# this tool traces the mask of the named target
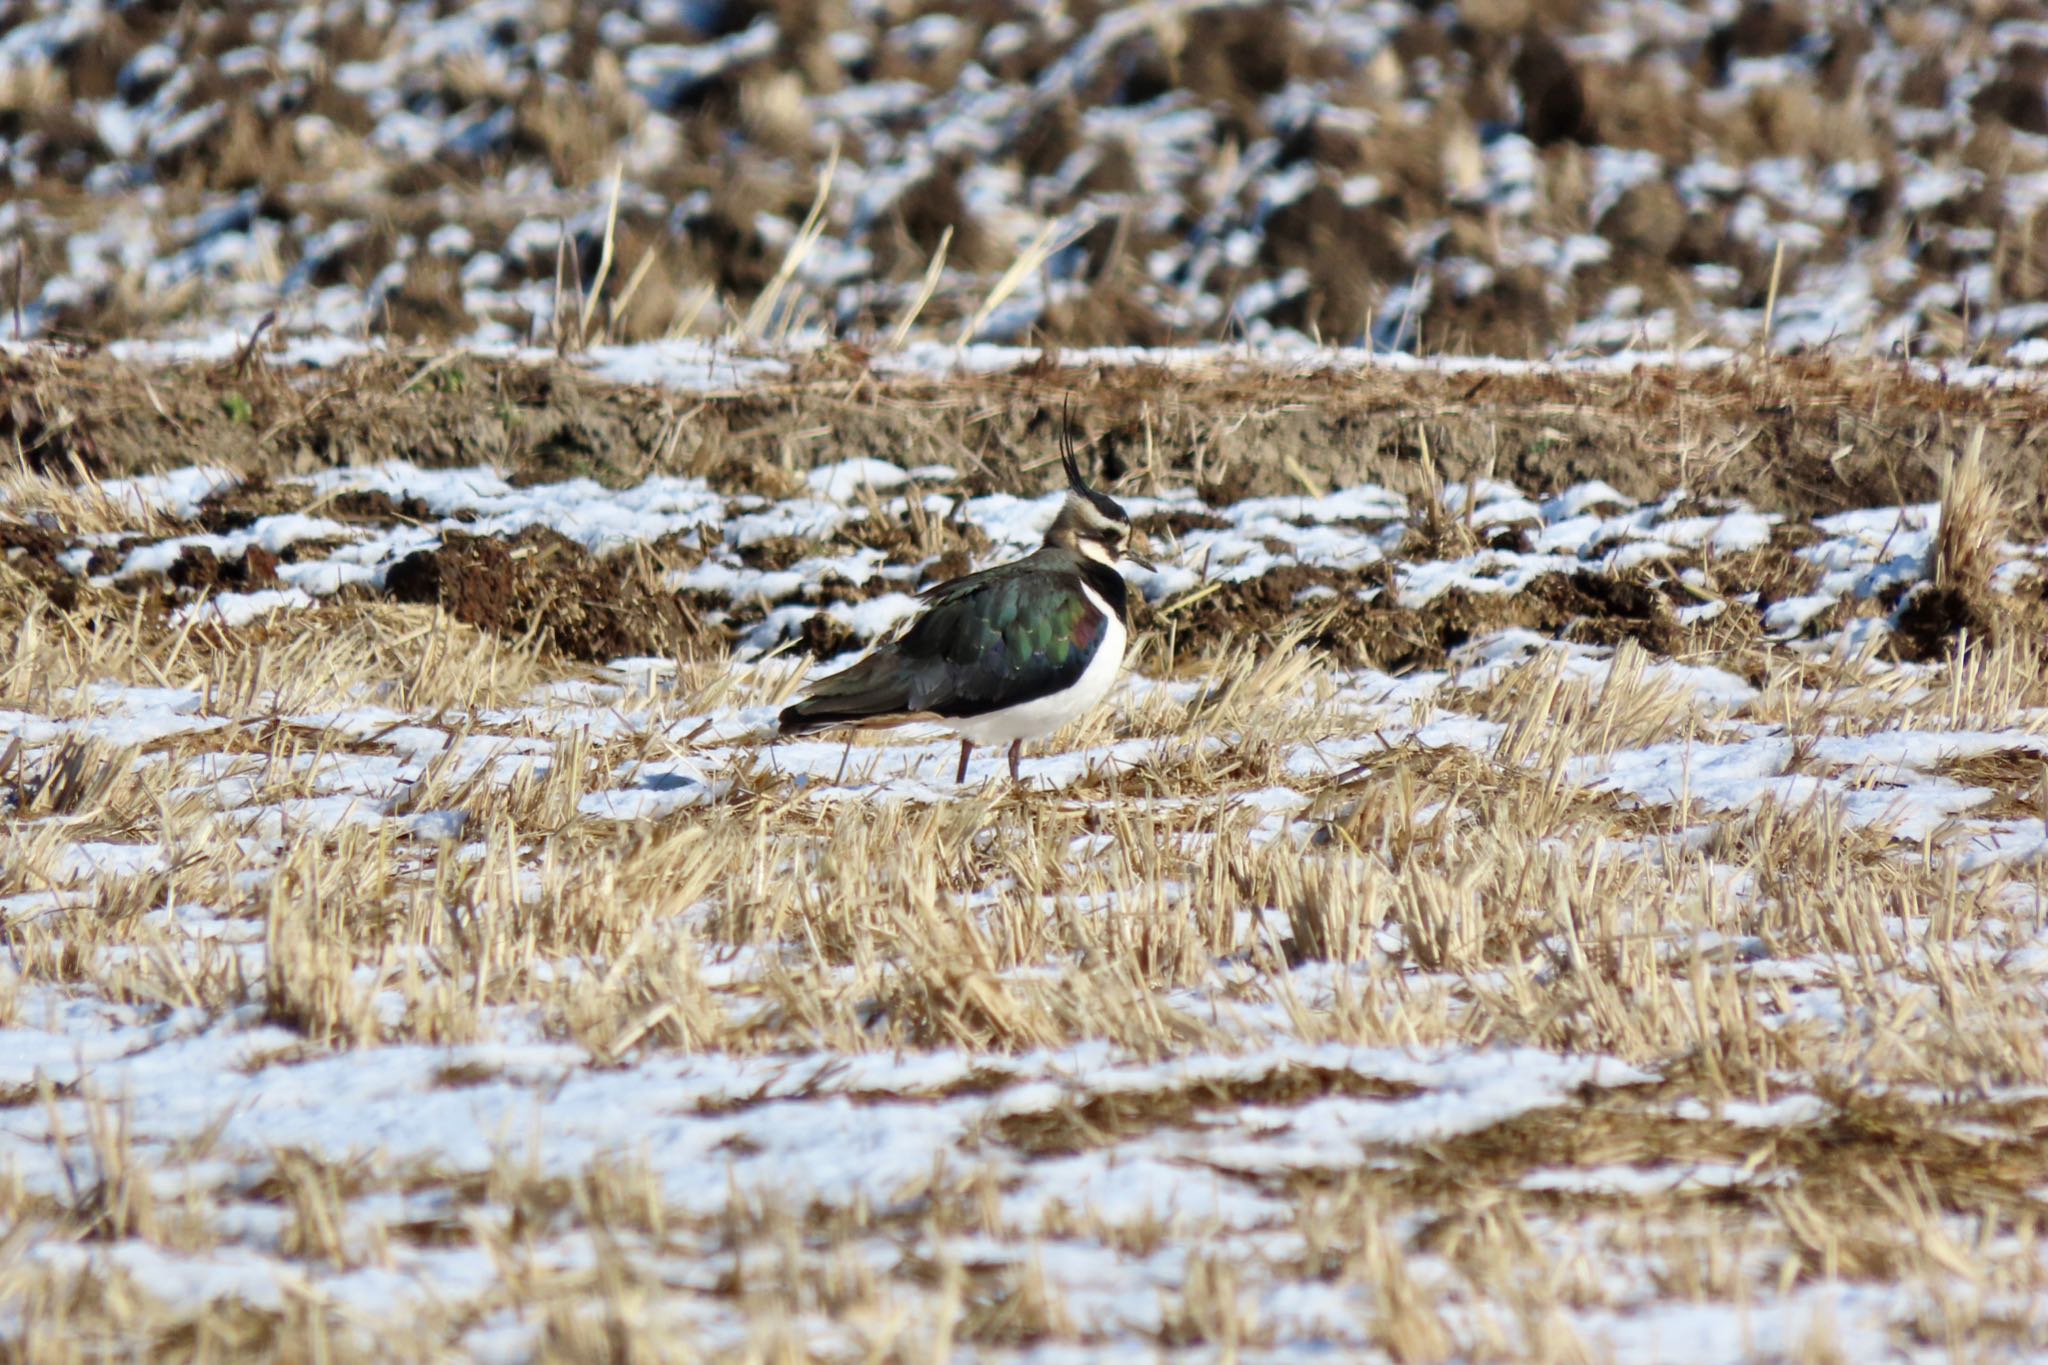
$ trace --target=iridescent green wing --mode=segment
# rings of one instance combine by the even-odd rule
[[[1108,618],[1083,595],[1081,578],[1060,561],[1036,555],[943,585],[931,593],[929,607],[894,648],[907,679],[909,709],[965,716],[1031,701],[1070,688],[1085,671],[1105,633]]]
[[[1069,554],[1045,549],[1026,559],[941,584],[924,594],[928,605],[901,638],[883,646],[843,670],[813,684],[805,698],[784,710],[780,722],[784,733],[803,733],[833,725],[917,714],[964,717],[1006,708],[1065,690],[1079,680],[1105,635],[1109,618],[1083,595],[1079,567]]]

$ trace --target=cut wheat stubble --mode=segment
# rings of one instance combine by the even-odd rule
[[[2033,1139],[2042,1057],[2040,780],[2023,756],[2048,752],[2038,654],[2023,636],[1969,643],[1924,665],[1748,634],[1720,656],[1493,630],[1402,677],[1331,662],[1331,600],[1313,592],[1271,608],[1255,650],[1172,632],[1188,612],[1137,615],[1132,673],[1021,800],[983,800],[922,779],[951,755],[910,733],[814,747],[765,740],[801,673],[781,656],[593,668],[407,604],[340,600],[241,629],[171,627],[114,585],[86,588],[91,630],[4,568],[0,704],[12,745],[0,767],[4,1168],[0,1212],[54,1250],[0,1247],[0,1271],[30,1347],[84,1331],[247,1343],[322,1332],[343,1351],[406,1332],[422,1353],[512,1342],[535,1352],[723,1333],[769,1352],[1194,1348],[1461,1354],[1624,1350],[1668,1332],[1677,1305],[1745,1352],[1869,1354],[1914,1339],[2033,1339],[1958,1280],[2021,1299],[2038,1291],[2033,1193],[2048,1177]],[[1183,511],[1227,565],[1230,504]],[[79,531],[180,530],[77,503]],[[1400,561],[1403,527],[1341,528],[1360,545],[1381,534],[1410,581],[1438,561]],[[1481,528],[1494,505],[1467,486],[1439,504]],[[1900,520],[1873,565],[1938,533]]]

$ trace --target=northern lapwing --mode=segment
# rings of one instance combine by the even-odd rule
[[[1129,634],[1129,594],[1117,566],[1122,559],[1151,568],[1133,549],[1131,518],[1117,502],[1086,484],[1070,445],[1061,453],[1069,490],[1039,549],[1022,559],[931,586],[921,593],[925,606],[900,635],[846,668],[813,683],[805,697],[779,713],[780,733],[794,736],[843,725],[880,726],[916,721],[941,723],[961,738],[956,784],[964,781],[973,747],[1007,743],[1010,775],[1017,782],[1023,742],[1047,737],[1094,708],[1107,695],[1122,663]]]

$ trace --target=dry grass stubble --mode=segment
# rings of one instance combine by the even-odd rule
[[[553,1081],[734,1066],[761,1087],[700,1102],[691,1120],[736,1123],[772,1104],[969,1113],[941,1161],[882,1200],[781,1200],[738,1181],[705,1211],[655,1155],[612,1150],[564,1163],[508,1134],[484,1165],[311,1149],[236,1150],[229,1121],[169,1140],[119,1095],[52,1072],[0,1096],[16,1131],[45,1133],[63,1180],[0,1179],[0,1215],[35,1235],[0,1242],[0,1295],[18,1304],[22,1358],[59,1359],[67,1342],[140,1343],[164,1355],[435,1356],[485,1327],[524,1320],[542,1358],[668,1358],[692,1330],[724,1332],[733,1359],[801,1358],[830,1333],[848,1352],[899,1360],[1042,1343],[1281,1348],[1302,1330],[1272,1305],[1281,1286],[1326,1286],[1350,1305],[1345,1337],[1404,1358],[1597,1355],[1588,1324],[1681,1301],[1798,1318],[1784,1355],[1829,1358],[1834,1286],[1881,1285],[1901,1303],[1894,1343],[2042,1345],[2023,1304],[2040,1292],[2038,1088],[2048,1081],[2042,1001],[2029,965],[2044,924],[2030,868],[1993,863],[1968,874],[1944,834],[1903,843],[1832,799],[1766,801],[1740,811],[1624,799],[1574,775],[1655,744],[1725,742],[1746,723],[1812,743],[1891,730],[2040,729],[2039,647],[2022,637],[1971,642],[1906,680],[1867,659],[1773,658],[1759,696],[1732,717],[1709,717],[1631,645],[1590,678],[1548,652],[1476,686],[1377,709],[1309,651],[1176,650],[1169,665],[1201,690],[1148,689],[1068,737],[1075,748],[1142,741],[1150,756],[1051,793],[979,788],[942,801],[834,800],[751,738],[700,740],[698,718],[786,695],[788,671],[683,659],[671,679],[607,694],[608,728],[535,700],[549,683],[617,680],[465,628],[424,606],[347,602],[246,631],[172,625],[110,594],[62,612],[12,566],[0,566],[0,706],[72,723],[108,713],[107,685],[190,692],[198,705],[156,738],[100,740],[85,726],[0,760],[0,888],[10,960],[0,1020],[19,1029],[68,1000],[191,1037],[262,1028],[248,1076],[420,1046],[446,1054],[431,1090],[546,1101],[536,1077],[489,1059],[512,1036],[563,1044],[576,1059]],[[1462,1130],[1316,1147],[1321,1114],[1398,1112],[1437,1084],[1257,1058],[1325,1046],[1428,1058],[1508,1049],[1614,1059],[1651,1079],[1577,1090]],[[1094,1155],[1201,1172],[1262,1203],[1243,1257],[1202,1249],[1231,1230],[1213,1215],[1103,1206],[1072,1167]],[[733,776],[725,797],[649,824],[588,819],[581,804],[635,764],[692,758]],[[479,1293],[395,1323],[352,1307],[345,1277],[465,1251],[491,1267]],[[229,1260],[252,1251],[297,1286],[268,1308],[239,1297],[166,1298],[150,1257]],[[1103,1318],[1073,1257],[1174,1261],[1149,1326]],[[1980,763],[1965,776],[2039,819],[2035,772]],[[75,530],[117,529],[106,509],[40,480],[31,491]],[[1981,579],[1981,546],[1945,528],[1936,579]],[[1318,744],[1405,726],[1354,763],[1302,764]],[[937,1066],[927,1087],[832,1080],[909,1058]],[[1412,737],[1433,719],[1500,727],[1485,750]],[[440,751],[402,770],[404,727],[440,731]],[[154,859],[82,867],[80,849],[148,846]],[[350,727],[308,720],[370,704],[399,718]],[[1318,1156],[1272,1162],[1259,1145],[1294,1133]],[[761,1140],[735,1127],[723,1149],[737,1171]],[[374,821],[336,817],[336,796],[379,802]],[[544,739],[476,764],[463,745]],[[1091,1088],[1100,1061],[1148,1079]],[[1262,793],[1300,798],[1276,831]],[[212,1159],[238,1172],[211,1186],[191,1174]]]

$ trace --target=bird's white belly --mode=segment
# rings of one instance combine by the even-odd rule
[[[1083,590],[1091,604],[1103,613],[1107,622],[1105,634],[1079,679],[1069,689],[1011,707],[969,718],[948,719],[944,723],[958,735],[978,745],[1007,744],[1016,740],[1034,740],[1048,736],[1093,709],[1106,697],[1116,679],[1127,642],[1127,629],[1105,602],[1084,585]]]

